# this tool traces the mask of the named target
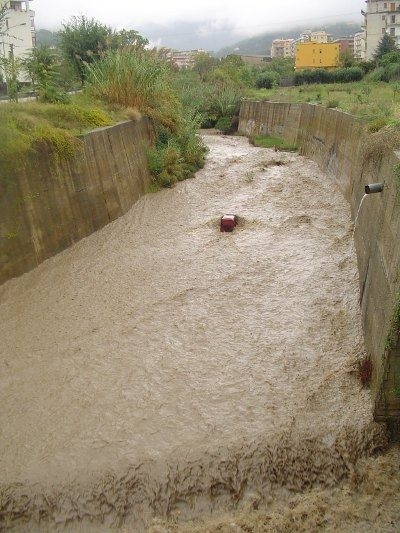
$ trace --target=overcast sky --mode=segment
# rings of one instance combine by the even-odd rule
[[[95,19],[116,29],[137,29],[150,23],[166,24],[176,21],[211,21],[216,32],[227,26],[233,28],[233,33],[239,37],[246,37],[260,33],[298,26],[316,26],[339,21],[362,22],[360,11],[365,5],[364,0],[200,0],[196,3],[192,0],[119,0],[115,2],[108,0],[31,0],[30,7],[35,11],[36,28],[55,30],[60,28],[62,22],[67,22],[73,15],[83,15]],[[207,32],[211,27],[207,25]]]

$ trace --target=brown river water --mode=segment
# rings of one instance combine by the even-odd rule
[[[252,147],[244,137],[203,136],[210,149],[206,166],[194,178],[169,189],[142,197],[127,214],[24,275],[0,286],[0,528],[22,531],[176,531],[309,531],[323,527],[328,531],[400,531],[398,447],[376,456],[387,447],[385,428],[373,422],[370,392],[357,381],[357,363],[364,355],[358,298],[358,280],[349,207],[335,185],[309,158]],[[232,234],[219,232],[219,217],[226,212],[239,215],[239,224]]]

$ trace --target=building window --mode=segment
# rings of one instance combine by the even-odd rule
[[[385,34],[386,33],[386,29],[384,28],[382,28],[382,34]]]
[[[387,4],[385,1],[384,5],[384,9],[387,9]]]
[[[20,11],[27,11],[26,1],[11,1],[10,4],[10,8],[11,10]]]
[[[395,35],[395,28],[390,28],[390,36],[394,37]]]
[[[391,23],[394,24],[395,24],[396,20],[396,19],[395,15],[392,15],[391,18]]]

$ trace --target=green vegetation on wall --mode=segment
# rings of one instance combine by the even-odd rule
[[[104,110],[98,108],[83,106],[78,103],[70,104],[44,104],[33,102],[3,105],[0,106],[0,182],[9,186],[13,183],[13,179],[22,166],[28,164],[30,154],[39,153],[46,147],[56,162],[72,157],[80,147],[80,142],[77,136],[85,131],[101,126],[110,125],[114,119]],[[75,99],[79,102],[79,98]]]
[[[388,351],[395,347],[399,339],[400,331],[400,293],[399,293],[396,306],[394,310],[393,316],[389,333],[386,340],[385,349]]]

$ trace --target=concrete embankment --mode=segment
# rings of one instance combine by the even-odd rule
[[[375,396],[375,418],[388,422],[394,438],[399,438],[400,402],[400,349],[398,338],[398,316],[400,287],[400,242],[398,238],[400,231],[400,160],[397,153],[390,149],[390,134],[385,136],[380,132],[373,134],[367,132],[361,121],[345,113],[315,105],[246,101],[242,105],[240,113],[239,132],[246,135],[269,134],[279,135],[298,146],[301,153],[315,160],[340,188],[350,204],[354,219],[358,211],[364,192],[364,185],[369,183],[384,182],[383,192],[365,199],[354,232],[354,239],[358,260],[360,299],[366,348],[372,360],[372,386]]]

